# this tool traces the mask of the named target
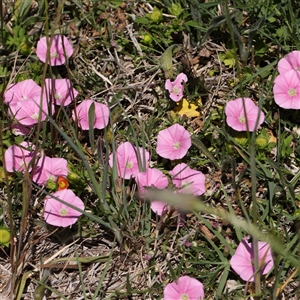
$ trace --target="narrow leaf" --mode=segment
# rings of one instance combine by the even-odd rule
[[[89,126],[89,140],[91,145],[91,149],[94,154],[95,148],[94,129],[95,119],[95,106],[94,101],[89,108],[88,114]]]
[[[169,46],[166,50],[162,55],[160,59],[161,66],[163,69],[165,73],[166,78],[172,78],[173,76],[173,65],[172,61],[173,55],[173,50],[178,46],[175,44],[170,46]]]

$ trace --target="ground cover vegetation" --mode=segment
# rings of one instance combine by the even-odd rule
[[[299,2],[294,0],[222,1],[175,0],[147,1],[94,1],[90,0],[54,1],[19,1],[1,0],[0,67],[0,189],[0,299],[287,299],[299,299],[299,232],[300,124],[299,119],[300,97],[300,71]]]

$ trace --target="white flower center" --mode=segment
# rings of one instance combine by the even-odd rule
[[[56,100],[61,100],[62,99],[62,95],[59,93],[55,93],[55,95],[54,96]]]
[[[20,100],[27,100],[29,98],[25,95],[22,95]]]
[[[35,120],[37,120],[39,116],[39,114],[37,113],[35,113],[31,115],[31,118]]]
[[[48,180],[55,181],[56,181],[56,177],[55,176],[51,174],[50,176],[49,174]]]
[[[51,52],[50,55],[51,58],[58,58],[59,56],[57,52],[55,51],[53,52]]]
[[[172,93],[178,95],[179,94],[179,90],[175,85],[172,89]]]
[[[295,89],[291,88],[288,90],[288,95],[294,97],[292,96],[296,96],[297,93]]]
[[[245,123],[246,120],[244,116],[242,114],[238,119],[240,123]]]
[[[67,208],[63,208],[59,210],[60,215],[62,216],[66,216],[68,213],[68,209]]]
[[[189,300],[189,298],[188,294],[182,294],[180,298],[180,300]]]
[[[129,162],[126,163],[126,167],[127,169],[131,169],[133,167],[133,163],[129,161]]]
[[[176,150],[178,150],[179,149],[181,145],[180,142],[177,142],[173,144],[173,148]]]

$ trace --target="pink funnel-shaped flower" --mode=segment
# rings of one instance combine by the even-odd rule
[[[139,189],[139,193],[142,198],[145,195],[146,191],[145,187],[150,187],[159,189],[163,189],[167,187],[168,185],[168,179],[163,173],[163,172],[157,169],[153,168],[148,168],[145,172],[141,172],[136,175],[135,179]],[[154,201],[151,201],[151,206],[150,206],[153,211],[159,215],[162,215],[163,211],[167,208],[166,204],[160,201]]]
[[[300,71],[300,51],[296,50],[295,50],[286,55],[285,57],[279,60],[278,65],[278,70],[280,74],[283,74],[291,70]]]
[[[44,210],[44,218],[47,223],[55,226],[64,227],[70,226],[74,224],[82,214],[82,213],[72,208],[67,205],[62,203],[54,198],[57,198],[66,202],[84,211],[84,204],[82,200],[74,194],[72,190],[64,189],[65,190],[58,191],[46,197],[45,201]]]
[[[77,90],[73,88],[69,79],[56,79],[46,78],[45,81],[46,99],[51,99],[51,102],[56,105],[66,106],[70,104],[76,98],[78,94]]]
[[[172,176],[172,181],[174,185],[174,186],[178,188],[178,193],[191,194],[198,196],[204,194],[206,190],[205,185],[205,177],[203,173],[199,171],[194,170],[188,167],[185,163],[182,163],[175,166],[173,170],[169,172]]]
[[[17,136],[19,135],[24,136],[24,135],[28,135],[32,129],[31,127],[28,127],[18,123],[11,125],[12,133]]]
[[[117,148],[116,153],[116,159],[118,174],[121,178],[128,179],[132,176],[134,178],[140,171],[140,167],[144,167],[147,168],[148,166],[149,156],[150,158],[149,152],[144,149],[140,148],[139,149],[141,164],[141,166],[139,166],[137,150],[132,144],[128,142],[124,142]],[[114,162],[114,156],[112,153],[109,157],[109,164],[111,168],[113,168]]]
[[[202,283],[195,279],[188,276],[183,276],[179,278],[177,282],[170,283],[165,287],[164,292],[164,300],[203,300],[204,298],[204,288]]]
[[[165,83],[165,89],[167,89],[170,93],[169,95],[172,100],[176,102],[180,101],[183,97],[183,93],[184,87],[183,82],[187,82],[188,80],[187,76],[183,73],[179,73],[177,77],[174,82],[170,81],[170,79],[167,79]]]
[[[160,131],[158,134],[156,151],[161,157],[171,159],[169,160],[181,159],[186,155],[188,150],[191,146],[191,137],[189,132],[182,126],[178,124],[174,124],[168,128]]]
[[[243,104],[243,98],[237,98],[239,99],[229,101],[226,105],[225,110],[227,124],[232,128],[237,131],[247,131],[247,121],[248,123],[248,130],[251,132],[255,131],[264,121],[264,112],[260,111],[258,106],[249,98],[244,98],[244,105]],[[245,104],[245,110],[244,108]]]
[[[89,130],[89,111],[92,104],[94,103],[95,107],[95,113],[94,117],[93,128],[101,129],[105,128],[108,124],[109,116],[109,109],[105,104],[94,102],[96,101],[90,100],[84,100],[81,104],[77,106],[76,113],[77,111],[78,125],[79,127],[84,130]],[[74,121],[76,121],[76,117],[75,110],[73,110],[72,117]]]
[[[278,106],[287,109],[300,109],[300,72],[293,70],[291,70],[277,76],[274,81],[273,91],[274,95],[274,99]]]
[[[254,271],[255,273],[254,264],[254,251],[252,242],[248,242],[248,238],[244,238],[240,243],[230,261],[230,264],[233,269],[243,280],[253,282],[254,280]],[[274,263],[270,247],[270,245],[264,242],[258,241],[258,252],[259,260],[261,275],[267,274],[273,267]]]
[[[43,37],[39,40],[37,44],[36,53],[38,57],[42,62],[46,63],[46,62],[50,64],[52,66],[56,66],[64,64],[66,60],[66,57],[71,57],[73,53],[73,49],[72,46],[66,37],[61,35],[55,35],[51,44],[52,45],[48,45],[48,42],[49,44],[51,39],[49,36],[47,44],[47,37]]]
[[[17,102],[17,104],[12,106],[10,112],[9,110],[9,114],[14,116],[14,117],[21,125],[30,126],[31,126],[38,123],[40,117],[40,121],[44,121],[49,113],[47,102],[43,98],[41,102],[40,101],[40,97],[36,97],[26,100]],[[53,113],[54,109],[52,109]]]
[[[11,84],[5,92],[4,95],[4,101],[5,103],[10,105],[11,106],[15,105],[20,101],[27,100],[34,97],[40,97],[42,92],[42,90],[40,86],[31,79],[27,79],[29,80],[24,80],[19,82],[15,84]]]
[[[160,216],[166,211],[168,210],[168,205],[165,203],[161,201],[160,201],[155,200],[151,201],[150,207],[153,212]]]
[[[163,189],[167,187],[168,185],[168,179],[163,173],[163,172],[158,169],[153,168],[149,168],[144,172],[140,172],[136,175],[135,179],[139,189],[140,196],[144,197],[143,196],[146,191],[145,187],[151,187],[159,189]]]
[[[48,180],[50,180],[56,182],[57,178],[60,176],[66,177],[68,174],[68,163],[66,159],[62,158],[51,158],[46,156],[42,156],[44,157],[41,157],[38,163],[33,175],[33,181],[40,185],[42,185],[46,184]]]
[[[34,156],[34,152],[35,146],[28,142],[22,142],[17,146],[18,145],[13,145],[8,148],[5,152],[4,156],[5,166],[7,171],[10,172],[18,171],[24,173],[26,170],[30,172],[31,168],[30,164]]]

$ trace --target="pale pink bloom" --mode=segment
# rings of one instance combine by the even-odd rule
[[[44,218],[47,223],[56,226],[63,227],[67,227],[73,225],[78,219],[82,214],[82,213],[72,208],[67,205],[62,203],[54,198],[57,198],[66,202],[74,206],[79,209],[84,210],[84,204],[82,200],[74,194],[72,190],[68,189],[64,189],[56,192],[46,197],[44,207]]]
[[[167,79],[165,83],[165,87],[170,93],[170,95],[169,95],[172,100],[176,102],[180,101],[183,97],[183,93],[184,87],[183,82],[187,82],[188,80],[187,76],[183,73],[180,73],[173,82],[169,79]]]
[[[248,238],[244,238],[240,243],[230,261],[230,264],[233,269],[243,280],[253,282],[254,280],[254,271],[255,273],[254,265],[254,254],[253,243],[248,241]],[[264,242],[258,241],[258,254],[260,267],[260,271],[261,275],[267,274],[273,267],[274,263],[270,247],[270,245]]]
[[[40,101],[40,96],[38,97],[30,98],[30,99],[22,101],[17,102],[16,105],[12,106],[10,112],[9,110],[9,115],[12,115],[21,125],[30,126],[31,126],[38,123],[40,116],[40,121],[44,121],[49,113],[47,102],[43,98],[41,102]],[[54,111],[53,108],[52,111]]]
[[[17,136],[19,135],[24,136],[24,135],[28,135],[32,129],[30,126],[28,127],[18,123],[17,124],[13,124],[11,127],[12,131],[13,134]]]
[[[40,86],[31,79],[27,79],[19,82],[15,84],[11,84],[7,89],[4,94],[4,102],[9,105],[12,106],[17,104],[17,102],[30,99],[30,98],[37,97],[41,96],[42,90]]]
[[[158,169],[153,168],[149,168],[144,172],[140,172],[136,175],[135,179],[139,189],[139,193],[142,198],[145,195],[146,191],[145,187],[150,187],[159,189],[163,189],[167,187],[168,185],[168,179],[163,173],[163,172]],[[158,201],[153,200],[152,202],[151,200],[151,206],[150,206],[153,211],[159,215],[162,215],[163,212],[166,208],[167,207],[165,203]]]
[[[34,156],[34,152],[35,146],[28,142],[22,142],[17,146],[18,145],[13,145],[8,148],[5,152],[4,156],[5,166],[7,171],[10,172],[18,171],[24,173],[27,169],[30,173],[32,165],[31,167],[32,160]]]
[[[45,185],[49,179],[50,180],[56,182],[57,178],[60,176],[66,177],[68,174],[68,163],[66,159],[62,158],[53,158],[45,156],[44,156],[42,157],[41,157],[34,171],[33,177],[33,181],[40,185]]]
[[[237,98],[239,99],[232,100],[227,103],[225,108],[226,120],[228,125],[232,128],[237,131],[247,131],[247,121],[248,123],[248,130],[251,132],[257,130],[264,121],[264,114],[254,102],[249,98]],[[244,106],[243,104],[244,101]]]
[[[94,102],[96,101],[90,100],[85,100],[79,104],[76,109],[78,122],[78,126],[82,129],[85,130],[89,130],[89,110],[92,104],[94,103],[95,107],[95,112],[94,121],[92,122],[93,126],[93,128],[101,129],[105,128],[108,124],[109,118],[109,113],[110,115],[109,109],[105,104]],[[75,110],[73,110],[72,117],[75,122],[76,120],[76,115]]]
[[[300,71],[300,51],[296,50],[295,50],[286,55],[285,57],[279,60],[278,65],[278,70],[280,74],[284,74],[284,73],[289,71],[292,70]]]
[[[121,178],[128,179],[132,176],[134,178],[140,171],[141,167],[147,168],[148,166],[149,156],[150,158],[149,152],[142,148],[139,148],[140,157],[141,165],[139,165],[137,150],[132,144],[128,142],[124,142],[117,148],[115,157],[117,165],[118,174]],[[109,157],[109,164],[111,168],[113,168],[114,162],[114,154],[112,153]]]
[[[178,193],[191,194],[198,196],[204,194],[206,190],[205,185],[205,177],[203,173],[199,171],[194,170],[189,167],[184,163],[183,163],[176,165],[173,170],[169,172],[172,176],[172,181],[175,187],[178,188]]]
[[[161,201],[154,200],[152,201],[151,202],[150,207],[154,213],[155,213],[160,216],[166,211],[168,210],[168,205],[165,203]]]
[[[45,81],[45,87],[46,99],[51,99],[51,102],[56,105],[66,106],[70,104],[77,97],[78,93],[76,89],[72,87],[71,83],[69,79],[56,79],[46,78]]]
[[[195,279],[188,276],[183,276],[179,278],[177,282],[170,283],[165,286],[164,291],[164,300],[203,300],[204,298],[204,289],[203,284],[199,281]]]
[[[273,91],[274,95],[274,99],[278,106],[287,109],[300,109],[300,72],[293,70],[291,70],[277,76],[274,81]]]
[[[146,191],[145,187],[151,187],[159,189],[163,189],[167,187],[168,185],[168,179],[163,173],[163,172],[158,169],[154,168],[146,168],[148,169],[144,172],[140,172],[136,175],[135,179],[139,189],[140,196],[144,197],[143,196]]]
[[[156,150],[159,155],[164,158],[167,158],[171,160],[180,159],[186,155],[188,150],[191,146],[191,137],[189,132],[182,126],[178,124],[174,124],[168,128],[160,131],[157,138],[157,146]]]
[[[51,45],[47,46],[51,39],[52,38],[48,37],[48,43],[47,42],[47,37],[43,37],[38,41],[36,50],[36,54],[41,61],[45,63],[47,62],[48,63],[52,66],[56,66],[64,64],[66,60],[66,55],[68,58],[72,56],[73,52],[73,50],[72,46],[66,37],[61,35],[55,35],[53,38]],[[49,55],[49,57],[46,56]]]

